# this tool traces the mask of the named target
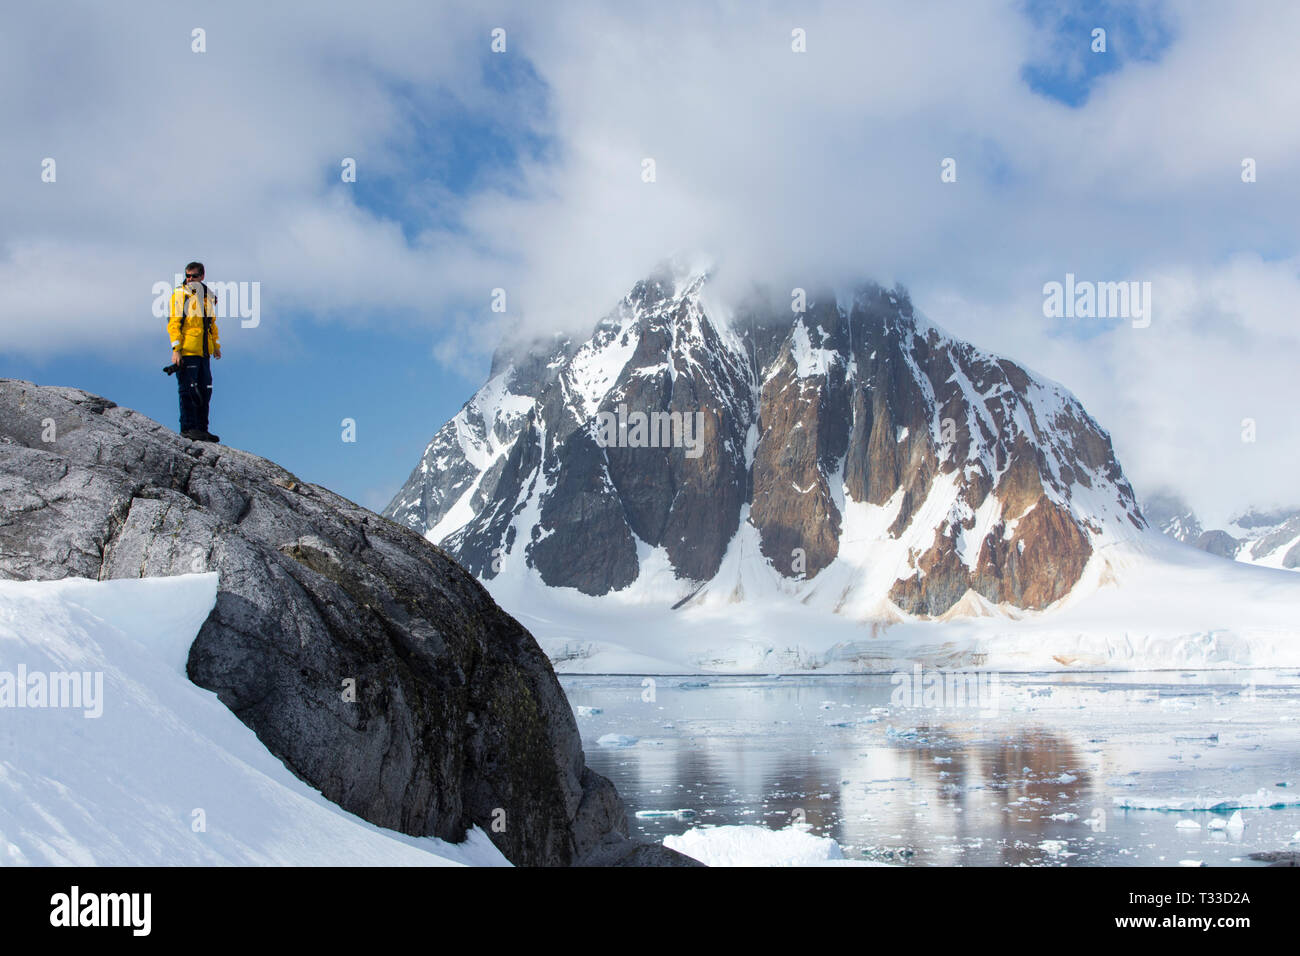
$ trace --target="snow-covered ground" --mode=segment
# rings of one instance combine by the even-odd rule
[[[139,580],[27,582],[0,581],[0,865],[509,865],[482,831],[475,829],[460,846],[382,829],[338,808],[296,777],[213,694],[190,683],[184,673],[189,647],[216,599],[216,573]],[[72,688],[86,694],[73,706],[53,707],[49,687],[62,688],[62,703],[72,703]]]
[[[968,593],[960,614],[928,622],[897,613],[889,620],[863,620],[834,610],[814,595],[787,593],[790,586],[759,579],[778,576],[758,555],[745,556],[736,599],[691,604],[674,611],[648,587],[591,599],[571,589],[546,588],[532,571],[510,573],[484,583],[499,602],[529,628],[561,673],[830,673],[893,672],[916,663],[947,667],[978,667],[1008,671],[1225,669],[1300,666],[1300,574],[1250,566],[1210,555],[1152,532],[1096,552],[1072,594],[1042,612],[990,606]]]

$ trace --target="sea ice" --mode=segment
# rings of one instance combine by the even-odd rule
[[[846,860],[837,842],[829,837],[819,837],[795,827],[773,830],[757,825],[731,825],[718,827],[704,826],[693,828],[680,835],[671,835],[664,838],[663,845],[714,867],[755,866],[810,866],[849,865],[882,866],[886,864]]]
[[[1288,798],[1260,787],[1254,794],[1246,794],[1236,798],[1208,796],[1185,797],[1146,797],[1127,796],[1113,798],[1115,806],[1123,809],[1185,812],[1192,811],[1223,811],[1235,809],[1278,809],[1300,805],[1300,796]]]
[[[612,733],[607,733],[596,740],[598,745],[604,747],[629,747],[633,746],[637,743],[639,738],[627,735]]]
[[[694,809],[679,809],[677,810],[644,810],[636,811],[635,817],[639,819],[672,819],[682,821],[694,820],[698,814]]]

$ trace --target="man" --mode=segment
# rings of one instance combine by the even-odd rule
[[[218,329],[215,319],[217,299],[204,283],[205,271],[202,263],[190,261],[185,270],[185,283],[173,292],[170,304],[168,328],[172,350],[172,365],[177,367],[180,410],[180,430],[183,437],[196,441],[218,442],[220,438],[207,430],[212,384],[209,355],[220,359],[222,355]]]

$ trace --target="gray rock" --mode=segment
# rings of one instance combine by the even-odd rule
[[[481,826],[509,859],[518,864],[565,866],[604,846],[610,858],[657,861],[628,841],[625,809],[613,785],[586,767],[576,722],[551,666],[526,629],[498,607],[477,581],[443,552],[412,532],[257,456],[228,447],[190,442],[142,415],[82,391],[0,379],[0,577],[24,580],[134,578],[216,570],[220,583],[215,607],[191,646],[187,670],[194,683],[213,691],[293,772],[341,806],[380,826],[458,842],[472,824]]]
[[[642,866],[669,867],[704,867],[706,864],[659,844],[639,843],[615,838],[611,838],[593,849],[574,865],[589,867],[638,867]]]
[[[1300,866],[1300,852],[1294,851],[1267,851],[1251,853],[1248,857],[1252,860],[1265,863],[1270,866],[1279,867],[1289,867]]]
[[[1241,542],[1222,530],[1212,530],[1203,533],[1192,542],[1195,547],[1212,554],[1232,560],[1240,549]]]

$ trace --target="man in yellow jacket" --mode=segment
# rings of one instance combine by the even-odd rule
[[[180,406],[180,429],[182,436],[192,440],[217,442],[220,438],[207,430],[212,384],[209,356],[220,359],[222,354],[216,318],[216,296],[204,284],[205,271],[202,263],[190,261],[185,270],[185,282],[173,292],[170,302],[168,328],[172,351],[172,367],[177,375]]]

